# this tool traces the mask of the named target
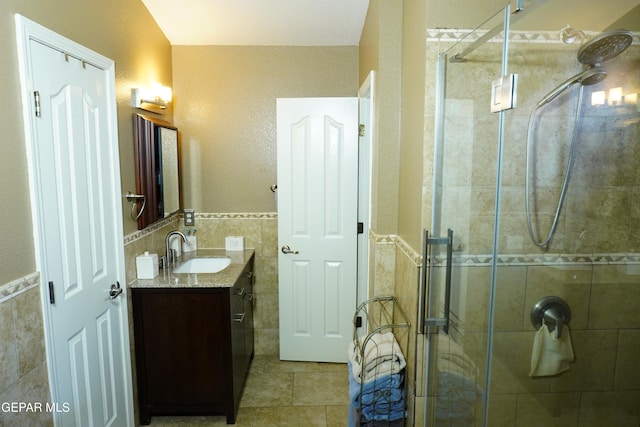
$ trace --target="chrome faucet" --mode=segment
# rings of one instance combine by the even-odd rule
[[[180,236],[183,242],[187,242],[186,236],[181,232],[177,230],[173,230],[166,235],[165,240],[165,248],[166,250],[164,258],[163,256],[162,267],[167,268],[174,265],[176,260],[176,254],[174,250],[170,249],[170,241],[173,236]]]

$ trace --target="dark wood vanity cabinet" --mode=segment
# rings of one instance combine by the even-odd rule
[[[232,288],[132,288],[132,297],[134,324],[139,409],[141,424],[149,424],[152,415],[226,414],[228,424],[235,423],[240,397],[253,354],[253,259],[251,259]]]

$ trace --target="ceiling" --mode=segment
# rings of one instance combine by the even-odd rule
[[[315,46],[358,46],[370,0],[142,0],[172,45],[254,45]],[[525,10],[533,5],[541,5],[530,13],[520,26],[525,25],[531,30],[559,30],[569,23],[576,29],[602,31],[609,25],[634,31],[640,31],[640,0],[528,0]],[[432,0],[429,4],[428,28],[474,28],[478,25],[479,11],[497,11],[504,8],[505,0],[474,0],[473,7],[469,7],[469,0]]]
[[[358,46],[370,0],[184,0],[142,0],[172,45],[274,45],[297,46]]]

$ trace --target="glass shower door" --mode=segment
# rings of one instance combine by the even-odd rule
[[[425,426],[566,426],[640,426],[640,372],[636,367],[640,356],[640,255],[640,210],[638,200],[640,184],[640,69],[640,1],[593,2],[587,11],[580,0],[537,0],[529,9],[512,16],[508,7],[459,41],[460,34],[442,29],[426,49],[437,60],[436,111],[432,221],[425,239],[425,299],[428,303],[425,340],[425,372],[422,387],[425,391]],[[544,327],[570,339],[574,357],[565,357],[560,371],[541,375],[533,368],[540,360],[533,351],[535,338]],[[492,114],[493,80],[510,73],[518,74],[517,108]],[[537,325],[531,318],[532,308],[547,297],[558,297],[568,305],[567,316],[550,316]],[[600,55],[602,49],[613,49],[592,60],[585,59],[585,52]],[[552,228],[550,241],[541,242]]]
[[[455,44],[440,40],[436,43],[428,43],[428,55],[438,56],[436,96],[435,162],[431,229],[424,235],[424,293],[427,303],[425,333],[425,426],[480,426],[484,423],[487,379],[491,311],[496,196],[499,163],[500,115],[492,112],[492,81],[502,76],[503,64],[504,26],[509,17],[509,6]]]
[[[640,426],[640,374],[637,367],[640,359],[640,291],[638,190],[640,182],[640,112],[637,95],[640,91],[640,2],[595,2],[585,11],[583,2],[550,0],[510,25],[508,56],[509,71],[519,75],[518,107],[505,113],[502,186],[497,248],[496,300],[492,336],[489,425],[546,426]],[[562,356],[567,361],[545,372],[532,366],[547,365],[550,358],[533,352],[535,337],[554,336],[558,322],[544,320],[549,334],[531,322],[531,310],[538,301],[551,295],[565,301],[571,312],[555,343],[556,349],[566,349],[570,341],[573,356]],[[570,173],[562,196],[567,169]],[[549,235],[549,243],[538,246],[544,239]],[[529,197],[529,220],[525,200]],[[533,229],[534,240],[529,234],[529,224]]]

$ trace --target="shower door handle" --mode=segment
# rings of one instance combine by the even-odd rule
[[[448,335],[450,322],[450,307],[451,287],[452,265],[453,241],[453,230],[449,229],[447,237],[441,238],[430,238],[428,230],[424,230],[423,245],[423,257],[421,271],[421,301],[419,305],[419,318],[418,333],[425,334],[428,327],[441,326],[444,332]],[[433,305],[431,299],[433,293],[428,289],[429,277],[427,265],[429,265],[428,261],[431,251],[429,250],[430,246],[447,244],[447,251],[445,271],[445,283],[444,310],[443,317],[428,317],[426,306],[428,301],[430,310]]]

